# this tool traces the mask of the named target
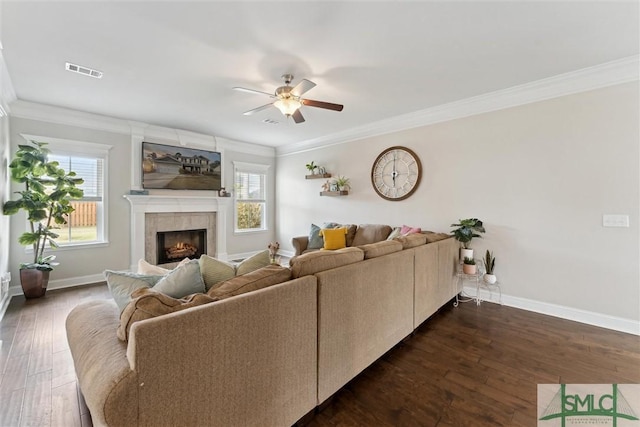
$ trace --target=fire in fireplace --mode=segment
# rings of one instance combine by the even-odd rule
[[[186,230],[162,232],[157,232],[157,264],[163,264],[181,261],[182,259],[187,258],[195,259],[199,258],[202,254],[206,254],[206,229],[201,229],[197,230]]]

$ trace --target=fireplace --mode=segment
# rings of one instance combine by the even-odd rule
[[[196,230],[185,230],[157,232],[156,235],[157,240],[156,249],[157,255],[156,260],[156,264],[162,264],[176,262],[183,260],[184,258],[197,259],[203,254],[207,253],[207,229],[198,229]]]
[[[152,264],[157,261],[157,232],[184,230],[193,230],[206,229],[206,254],[222,260],[227,260],[226,245],[226,214],[229,204],[229,198],[207,197],[201,197],[182,195],[163,196],[159,195],[125,195],[124,198],[128,200],[131,205],[131,242],[130,265],[131,271],[136,271],[138,260],[143,259]]]

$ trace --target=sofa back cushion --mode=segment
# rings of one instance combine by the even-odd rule
[[[222,299],[264,288],[290,280],[292,271],[287,268],[276,265],[269,265],[240,276],[237,276],[221,283],[207,292],[208,295],[217,299]]]
[[[386,239],[393,229],[389,225],[375,224],[360,224],[357,228],[352,244],[352,246],[359,246],[373,243],[381,241]]]
[[[400,251],[403,249],[403,245],[399,241],[393,240],[386,240],[370,244],[359,246],[359,247],[364,253],[364,259],[369,259],[379,257],[391,253]]]
[[[420,233],[414,233],[403,236],[398,237],[394,239],[402,244],[403,249],[407,249],[426,244],[427,240],[427,235]]]
[[[428,231],[423,231],[423,233],[427,238],[427,243],[431,243],[446,239],[452,237],[452,235],[445,233],[439,233]]]
[[[331,269],[361,261],[364,259],[364,252],[358,248],[352,247],[346,248],[334,251],[322,251],[310,252],[290,259],[290,263],[293,279],[308,275],[312,275],[318,272]]]
[[[138,289],[131,294],[132,299],[125,307],[120,316],[120,324],[117,330],[117,337],[123,341],[128,341],[129,333],[132,324],[139,321],[163,315],[216,301],[216,299],[201,293],[190,295],[182,299],[176,299],[164,294],[145,287]]]

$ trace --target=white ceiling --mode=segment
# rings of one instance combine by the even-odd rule
[[[205,2],[49,1],[43,2],[5,1],[1,4],[0,37],[4,56],[18,99],[58,106],[275,147],[317,139],[388,118],[639,54],[639,3],[603,1],[419,2]],[[342,113],[302,106],[306,122],[298,125],[271,108],[249,117],[241,113],[269,102],[269,97],[233,91],[234,85],[270,92],[281,84],[280,75],[286,72],[313,81],[318,85],[306,94],[308,98],[346,105]],[[100,80],[64,71],[67,61],[101,70],[105,76]],[[266,118],[279,121],[277,125],[262,123]]]

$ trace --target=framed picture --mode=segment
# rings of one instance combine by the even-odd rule
[[[159,144],[147,142],[142,142],[142,188],[147,189],[201,190],[209,190],[218,191],[222,188],[221,183],[221,153],[212,151]]]

